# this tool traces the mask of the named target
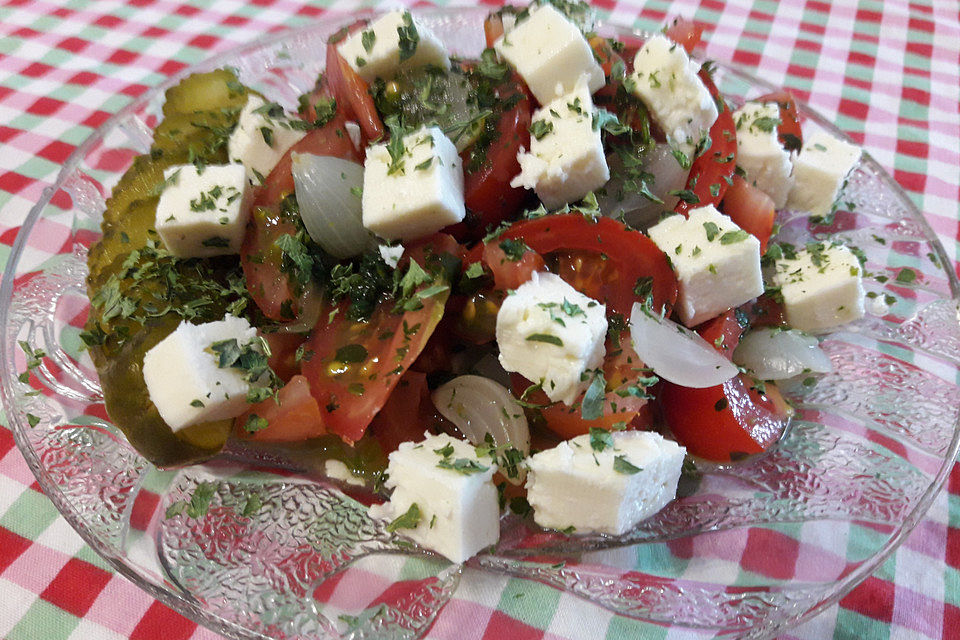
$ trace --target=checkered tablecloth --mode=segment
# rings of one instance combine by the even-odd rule
[[[653,29],[678,14],[708,24],[706,53],[710,58],[737,63],[776,84],[785,85],[848,133],[897,179],[929,220],[956,266],[960,212],[960,9],[956,2],[935,0],[754,0],[597,0],[602,13],[622,23]],[[354,3],[335,0],[0,0],[0,264],[5,264],[20,223],[73,149],[110,115],[138,95],[184,67],[270,31],[306,23],[330,9],[348,11]],[[0,425],[0,637],[16,640],[107,639],[212,639],[218,637],[153,600],[108,567],[70,528],[39,489],[6,428]],[[906,542],[871,578],[821,615],[787,634],[784,638],[957,638],[960,632],[960,471],[954,470],[948,488]],[[586,604],[547,588],[535,589],[520,600],[509,590],[484,590],[482,584],[469,594],[459,593],[429,633],[436,638],[636,638],[629,625],[593,608],[585,617]],[[54,251],[67,239],[54,230],[34,252]]]

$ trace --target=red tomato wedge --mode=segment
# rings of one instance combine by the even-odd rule
[[[732,355],[739,343],[741,337],[746,328],[740,321],[736,310],[730,310],[725,313],[703,323],[696,328],[696,332],[719,351],[722,355],[732,360]]]
[[[722,204],[722,210],[727,215],[741,228],[752,234],[760,241],[761,249],[761,254],[765,253],[767,245],[771,237],[775,221],[775,203],[767,194],[749,183],[739,175],[733,175],[732,184],[726,192]]]
[[[449,289],[421,299],[422,308],[394,314],[394,301],[388,301],[380,304],[367,321],[351,321],[346,316],[346,302],[339,305],[332,316],[323,313],[305,347],[313,354],[301,362],[303,375],[309,380],[312,394],[319,404],[324,423],[329,431],[337,434],[349,444],[361,438],[373,418],[384,405],[402,375],[418,357],[442,317]],[[419,265],[425,268],[427,254],[432,248],[422,246],[410,252]],[[422,292],[432,285],[427,283],[417,289]]]
[[[672,40],[682,46],[688,54],[693,52],[695,48],[701,41],[704,27],[684,17],[678,17],[665,31],[665,35]]]
[[[763,95],[755,100],[759,102],[777,102],[779,109],[780,124],[778,126],[778,139],[785,149],[799,151],[802,146],[802,133],[798,110],[794,96],[786,88]]]
[[[691,202],[681,199],[675,207],[676,212],[685,215],[691,209],[711,205],[717,205],[723,198],[735,170],[737,146],[736,129],[732,114],[715,85],[709,73],[702,69],[699,75],[704,84],[719,105],[719,116],[709,130],[710,147],[693,159],[685,188],[695,195]]]
[[[298,316],[301,306],[297,288],[290,280],[290,274],[283,270],[283,253],[275,243],[282,235],[291,235],[297,232],[297,225],[282,212],[281,203],[285,196],[294,192],[295,188],[291,171],[292,152],[333,156],[360,163],[361,157],[344,130],[345,120],[339,111],[325,126],[310,131],[283,156],[262,185],[255,191],[250,219],[240,253],[240,259],[248,289],[255,303],[267,317],[274,320],[289,321]]]
[[[397,449],[402,442],[422,440],[425,432],[432,423],[434,409],[424,373],[408,370],[402,377],[382,408],[372,420],[368,433],[376,439],[384,451],[388,453]]]
[[[367,84],[338,52],[336,43],[327,44],[325,75],[339,108],[359,124],[366,141],[378,140],[384,136],[384,126],[375,106]]]
[[[502,18],[499,13],[491,13],[484,19],[484,27],[485,41],[488,48],[493,47],[495,42],[504,34],[504,28]]]
[[[532,105],[524,84],[515,74],[511,74],[505,83],[496,90],[498,98],[505,102],[519,95],[519,101],[511,108],[500,114],[495,133],[487,148],[477,155],[482,158],[479,162],[472,160],[474,148],[469,146],[461,153],[464,169],[464,196],[468,217],[462,222],[443,230],[461,241],[479,239],[500,222],[516,217],[528,195],[527,190],[521,187],[510,187],[510,181],[521,172],[517,156],[521,148],[529,148]]]
[[[520,258],[516,260],[509,258],[501,245],[504,239],[497,239],[483,245],[483,262],[489,267],[494,277],[495,288],[505,291],[515,289],[531,278],[532,274],[537,271],[542,271],[546,268],[544,258],[534,250],[526,249]]]
[[[617,278],[607,278],[598,291],[591,292],[602,302],[607,303],[608,311],[629,317],[633,303],[640,299],[635,289],[649,286],[655,308],[665,305],[672,308],[677,296],[677,281],[666,256],[648,237],[638,231],[630,230],[617,220],[601,217],[594,221],[578,213],[543,216],[539,218],[518,221],[506,229],[499,238],[519,238],[539,254],[544,255],[559,251],[578,251],[591,252],[610,262]]]
[[[774,385],[767,383],[762,395],[749,378],[741,374],[720,385],[701,389],[683,387],[667,382],[662,383],[658,397],[665,421],[677,440],[692,454],[712,461],[723,462],[734,461],[740,457],[765,451],[777,441],[788,423],[790,415],[789,407]]]
[[[240,438],[263,442],[297,442],[324,435],[326,433],[318,404],[310,392],[310,385],[303,375],[294,375],[286,385],[279,390],[277,399],[269,398],[252,406],[242,415],[236,419],[236,431]],[[267,427],[250,433],[245,427],[251,415],[266,420]]]

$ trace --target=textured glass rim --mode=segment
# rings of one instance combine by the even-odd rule
[[[0,284],[0,342],[0,354],[8,353],[6,330],[16,271],[33,227],[53,197],[66,183],[92,149],[120,124],[189,74],[221,67],[223,58],[233,58],[258,51],[304,34],[379,13],[371,8],[355,12],[329,12],[316,21],[298,28],[284,30],[216,54],[200,63],[187,67],[160,84],[146,91],[109,118],[83,141],[67,159],[53,184],[44,188],[37,203],[32,207],[14,241]],[[143,579],[89,530],[73,514],[70,503],[49,476],[25,436],[24,416],[4,410],[17,446],[44,492],[75,531],[115,570],[154,598],[190,619],[214,631],[239,639],[268,637],[230,622],[200,607],[188,597],[172,589],[164,589]],[[799,624],[817,615],[843,597],[875,571],[877,567],[891,555],[924,516],[943,487],[960,449],[960,415],[953,426],[953,435],[940,467],[929,486],[880,550],[834,584],[832,591],[813,607],[771,629],[771,637],[788,625]],[[930,225],[902,187],[868,154],[864,153],[861,161],[874,172],[920,226],[946,273],[953,301],[960,302],[960,283],[942,244]],[[741,69],[734,63],[718,62],[717,66],[753,87],[767,91],[779,88]],[[12,407],[13,369],[2,365],[0,369],[0,397],[3,407]],[[422,14],[440,16],[466,12],[484,16],[492,9],[481,6],[471,7],[417,9]],[[799,103],[803,115],[831,133],[850,141],[848,137],[832,123],[812,110],[804,103]],[[647,32],[624,24],[600,21],[599,25],[625,36],[645,36]]]

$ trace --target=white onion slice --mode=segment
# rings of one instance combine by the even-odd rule
[[[486,434],[490,434],[497,446],[510,445],[527,455],[530,449],[530,435],[527,421],[522,408],[507,388],[490,379],[474,375],[461,375],[438,387],[432,394],[432,399],[438,411],[446,418],[455,424],[464,436],[475,445],[484,444]]]
[[[832,370],[831,362],[828,356],[821,350],[817,339],[796,330],[786,330],[774,328],[762,328],[751,331],[743,337],[733,355],[734,362],[748,369],[756,378],[764,380],[782,380],[806,373],[825,373]]]
[[[693,331],[667,319],[651,313],[639,303],[634,303],[631,315],[631,336],[634,348],[641,360],[661,378],[682,386],[694,388],[703,388],[719,385],[739,373],[737,367],[717,352],[715,348]]]
[[[311,154],[293,153],[292,158],[292,170],[301,217],[309,236],[332,256],[342,259],[357,255],[375,245],[375,238],[362,224],[361,199],[356,192],[363,187],[363,165],[330,156],[320,156]]]
[[[606,195],[598,198],[600,207],[605,215],[616,217],[623,213],[625,221],[633,227],[643,229],[657,222],[662,211],[672,211],[678,202],[678,198],[668,192],[684,189],[689,172],[679,164],[668,145],[661,143],[647,153],[642,169],[654,176],[651,192],[665,202],[658,203],[637,192],[633,192],[620,194],[623,182],[614,177],[605,187]],[[608,159],[612,176],[623,174],[622,161],[614,152]]]

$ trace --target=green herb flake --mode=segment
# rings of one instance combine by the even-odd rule
[[[556,336],[548,334],[536,333],[527,336],[526,341],[546,343],[561,347],[563,347],[563,343],[562,339]]]
[[[422,516],[420,509],[417,503],[412,503],[407,511],[389,523],[386,527],[386,532],[393,533],[400,529],[413,529],[417,528],[421,520]]]
[[[614,446],[613,434],[609,430],[597,427],[589,427],[589,439],[592,450],[596,452],[601,452],[608,448],[613,448]]]
[[[643,469],[634,465],[628,461],[625,455],[615,456],[613,463],[613,468],[615,472],[627,475],[634,475],[642,471]]]
[[[722,245],[727,245],[737,243],[747,239],[751,236],[747,231],[740,229],[726,232],[719,238]]]

